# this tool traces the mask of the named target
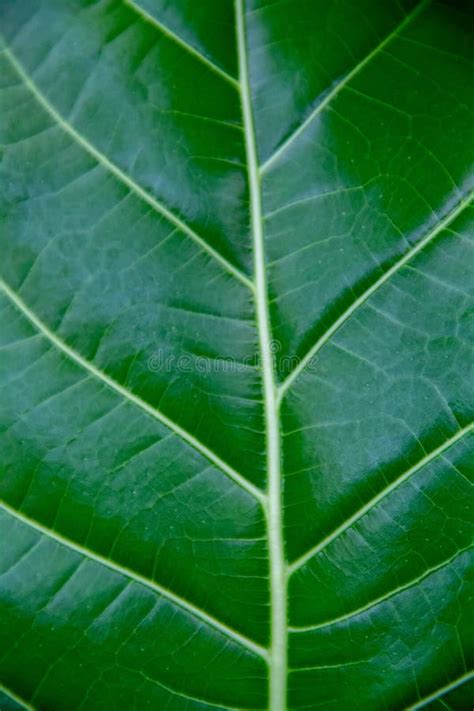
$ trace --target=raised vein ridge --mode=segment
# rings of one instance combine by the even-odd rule
[[[3,684],[0,684],[0,691],[4,693],[4,694],[8,696],[18,704],[29,711],[35,711],[34,707]]]
[[[264,648],[211,615],[175,593],[152,580],[89,549],[76,543],[70,539],[32,519],[9,505],[5,501],[0,501],[0,508],[23,523],[58,543],[130,579],[151,589],[195,617],[200,619],[258,656],[267,658],[267,652]]]
[[[153,25],[163,33],[169,37],[186,51],[208,67],[211,70],[230,83],[237,89],[240,87],[238,81],[230,74],[177,34],[166,25],[148,12],[135,0],[124,0],[124,3],[132,9],[146,21]]]
[[[424,708],[429,704],[450,692],[474,678],[474,672],[470,671],[442,687],[439,688],[429,695],[421,699],[411,706],[407,707],[406,711],[417,711]]]
[[[446,228],[472,203],[474,196],[474,191],[471,191],[431,230],[399,259],[377,280],[350,305],[316,342],[301,359],[298,364],[281,385],[279,391],[279,398],[282,399],[295,380],[302,373],[309,362],[357,310],[396,273],[420,252]]]
[[[0,278],[0,288],[24,316],[51,342],[61,351],[96,378],[125,398],[136,405],[163,424],[205,457],[220,470],[261,503],[265,500],[264,494],[255,486],[191,434],[159,410],[143,400],[113,379],[90,362],[69,346],[42,321],[27,305],[15,291]]]
[[[260,182],[247,59],[244,0],[236,0],[238,54],[244,124],[250,199],[251,223],[254,249],[255,295],[256,314],[262,363],[266,436],[266,445],[268,480],[267,526],[270,568],[271,640],[269,680],[269,708],[273,711],[285,711],[287,691],[287,584],[284,555],[281,491],[280,423],[275,376],[271,348],[271,328],[269,316]]]
[[[460,556],[468,551],[472,550],[473,546],[469,546],[459,550],[447,559],[436,565],[428,569],[421,574],[406,583],[395,588],[362,606],[336,618],[331,619],[314,625],[296,626],[288,627],[292,633],[298,633],[311,632],[349,621],[363,613],[373,609],[373,608],[412,587],[416,586],[431,575],[448,566],[456,560]]]
[[[306,118],[283,142],[267,160],[262,164],[261,169],[262,173],[267,172],[270,168],[299,136],[325,108],[332,100],[344,87],[349,82],[388,44],[430,4],[432,0],[422,0],[386,38],[378,45],[360,62],[338,82],[335,86]]]
[[[443,443],[398,477],[357,511],[324,539],[293,562],[288,567],[289,574],[291,575],[304,565],[312,558],[353,525],[380,502],[414,474],[440,456],[467,434],[474,430],[474,423],[470,424],[461,429],[454,435]]]
[[[214,259],[220,266],[237,279],[253,292],[254,286],[250,279],[209,244],[187,224],[137,183],[108,158],[66,120],[59,113],[44,95],[16,58],[10,49],[5,44],[3,52],[20,78],[43,108],[62,129],[66,132],[100,164],[131,190],[190,238]]]

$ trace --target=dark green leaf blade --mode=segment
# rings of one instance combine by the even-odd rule
[[[472,296],[474,56],[472,2],[207,0],[200,2],[149,0],[0,0],[0,145],[0,210],[2,257],[0,289],[0,687],[5,708],[226,710],[389,709],[468,709],[472,704],[473,621],[472,363]]]

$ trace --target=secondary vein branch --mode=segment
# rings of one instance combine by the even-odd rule
[[[127,400],[131,402],[162,423],[184,441],[204,456],[213,464],[263,505],[266,499],[262,491],[249,481],[193,435],[151,404],[143,400],[137,395],[114,379],[71,347],[42,321],[10,286],[0,278],[0,290],[35,327],[41,335],[47,339],[60,351],[64,353],[79,366]]]
[[[106,170],[112,174],[129,189],[188,237],[192,240],[222,268],[243,284],[253,293],[254,285],[248,277],[194,230],[188,223],[164,205],[164,203],[146,190],[94,145],[67,120],[59,113],[8,47],[4,45],[2,50],[5,56],[23,83],[39,104],[60,128],[65,132],[80,146],[87,152]]]

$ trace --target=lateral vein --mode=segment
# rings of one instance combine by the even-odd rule
[[[208,68],[238,89],[239,85],[238,81],[230,74],[203,54],[196,48],[190,44],[161,21],[152,15],[134,0],[124,0],[124,4],[131,8],[147,22],[153,25],[180,46],[186,51],[208,67]]]
[[[35,711],[35,708],[29,703],[19,696],[19,695],[12,691],[3,684],[0,684],[0,691],[1,691],[23,707],[29,711]]]
[[[249,278],[216,250],[187,224],[137,183],[90,142],[65,119],[59,113],[40,90],[29,74],[25,70],[9,48],[5,44],[3,51],[20,78],[42,107],[61,128],[67,133],[101,165],[123,183],[132,191],[196,243],[202,249],[212,257],[219,265],[253,292],[255,287]]]
[[[380,604],[413,587],[420,583],[428,577],[449,565],[465,552],[472,550],[473,546],[469,546],[458,551],[448,559],[443,561],[437,565],[430,568],[416,578],[409,581],[405,584],[400,586],[356,609],[339,617],[328,620],[324,622],[312,625],[300,626],[292,626],[288,629],[293,633],[300,633],[311,632],[326,628],[338,624],[349,621],[357,616],[374,608]]]
[[[339,81],[332,90],[327,93],[325,97],[307,117],[283,142],[265,162],[261,165],[261,172],[264,173],[268,171],[271,166],[287,149],[293,142],[307,127],[325,108],[340,91],[388,44],[430,4],[432,0],[422,0],[388,36],[378,45],[360,62]]]
[[[375,496],[324,539],[288,566],[288,573],[291,575],[304,565],[312,558],[319,553],[367,513],[408,479],[421,469],[426,466],[439,456],[441,455],[466,435],[474,429],[474,422],[461,429],[454,435],[427,455],[413,466],[406,471]]]
[[[0,508],[26,525],[53,540],[57,543],[70,549],[85,557],[98,563],[127,578],[147,587],[186,611],[233,640],[250,651],[265,659],[267,658],[267,650],[252,640],[248,638],[182,597],[152,580],[81,545],[76,543],[69,538],[47,527],[12,507],[4,501],[0,499]]]
[[[68,345],[56,334],[32,311],[22,299],[4,280],[0,278],[0,287],[6,295],[23,315],[55,346],[80,366],[106,385],[159,421],[183,440],[204,456],[231,479],[244,489],[262,504],[266,500],[263,492],[225,462],[216,454],[187,431],[160,411],[136,395],[109,376],[92,363],[86,359]]]
[[[414,704],[406,708],[405,711],[417,711],[426,707],[430,703],[445,695],[458,687],[474,678],[474,671],[470,671],[460,677],[438,689],[431,694],[425,697]]]
[[[139,673],[141,677],[145,679],[149,682],[158,686],[166,690],[166,691],[187,701],[195,702],[201,705],[205,705],[211,708],[216,708],[220,711],[243,711],[240,709],[226,705],[225,710],[222,704],[196,697],[197,696],[191,696],[172,687],[148,675],[145,672],[141,671]]]
[[[357,310],[361,306],[397,272],[419,253],[461,214],[472,202],[474,195],[474,191],[470,191],[464,199],[459,202],[453,210],[449,213],[423,238],[410,249],[346,309],[301,359],[298,364],[282,383],[279,389],[279,395],[280,401],[296,379],[304,370],[310,361]]]

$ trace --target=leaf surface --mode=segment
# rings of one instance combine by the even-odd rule
[[[153,709],[171,711],[253,710],[422,709],[464,711],[472,706],[473,616],[472,380],[470,376],[472,293],[474,60],[472,2],[229,0],[0,0],[0,142],[1,146],[0,423],[0,707],[4,709]]]

